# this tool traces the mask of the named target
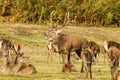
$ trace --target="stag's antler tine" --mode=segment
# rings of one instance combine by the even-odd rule
[[[50,15],[50,27],[53,28],[53,19],[54,11],[52,11]]]
[[[68,11],[65,16],[64,25],[68,25],[70,19],[69,18],[70,15]]]
[[[68,11],[65,15],[63,25],[58,29],[65,27],[67,24],[68,26],[69,20],[69,13]]]

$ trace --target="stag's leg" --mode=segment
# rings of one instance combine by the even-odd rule
[[[75,51],[78,56],[82,58],[81,51],[82,50],[77,50]],[[84,67],[84,62],[82,61],[81,69],[81,73],[85,72],[84,71],[83,69]]]
[[[59,53],[59,62],[61,62],[61,53]]]
[[[96,62],[98,62],[98,55],[97,51],[94,51],[94,57]]]
[[[71,63],[71,61],[70,58],[71,60],[70,55],[70,51],[68,54],[68,63]]]
[[[66,55],[67,54],[63,53],[62,54],[63,66],[66,64]]]

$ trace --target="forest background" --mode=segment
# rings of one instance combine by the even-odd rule
[[[57,21],[61,24],[63,22],[66,12],[69,12],[69,16],[70,20],[74,20],[74,19],[76,15],[76,21],[75,25],[93,26],[98,26],[96,27],[105,26],[109,27],[110,26],[115,27],[120,25],[120,0],[0,0],[0,23],[8,22],[11,23],[22,23],[39,24],[47,24],[48,21],[50,17],[50,13],[53,11],[55,12],[55,16],[60,19]]]

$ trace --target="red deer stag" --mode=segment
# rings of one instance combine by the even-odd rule
[[[115,47],[112,47],[107,50],[109,51],[106,51],[106,54],[107,60],[109,64],[111,70],[111,74],[112,80],[116,80],[113,78],[115,78],[115,74],[117,70],[119,65],[119,61],[120,51],[119,49]]]
[[[62,53],[63,62],[63,66],[67,63],[65,62],[66,58],[66,54],[68,57],[68,62],[70,62],[70,52],[75,51],[80,58],[80,54],[83,48],[88,47],[88,43],[87,39],[80,35],[71,35],[63,34],[62,35],[61,30],[55,29],[53,29],[53,26],[50,27],[52,28],[49,28],[49,29],[45,34],[48,40],[52,40],[53,44],[57,46],[59,51],[57,52]],[[65,23],[67,22],[64,22],[62,27],[61,28],[65,26],[66,24]],[[50,24],[52,25],[52,23]]]

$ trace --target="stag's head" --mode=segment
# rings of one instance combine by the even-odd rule
[[[49,28],[47,32],[45,32],[45,36],[47,40],[53,40],[51,41],[56,42],[56,40],[61,32],[61,30],[59,30],[68,24],[66,24],[67,22],[66,18],[65,16],[64,23],[63,22],[62,26],[58,27],[58,25],[57,27],[58,23],[55,23],[54,25],[53,20],[55,13],[53,10],[50,15],[50,19]]]
[[[53,41],[53,43],[56,43],[61,32],[61,30],[57,29],[56,29],[52,28],[54,29],[49,29],[45,34],[46,39],[49,40]]]

